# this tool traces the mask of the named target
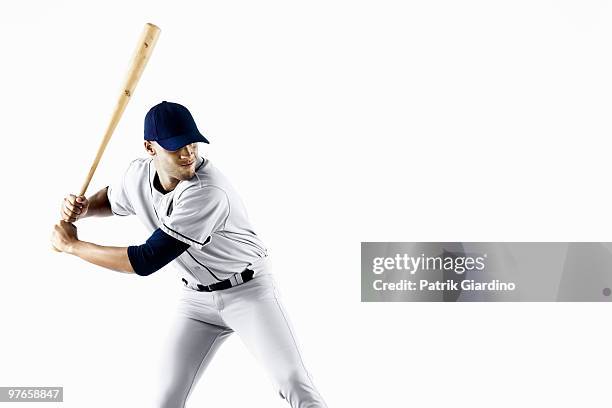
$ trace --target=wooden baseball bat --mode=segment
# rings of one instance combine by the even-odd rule
[[[147,23],[139,40],[129,68],[129,70],[111,118],[90,169],[78,195],[83,196],[86,192],[92,178],[97,168],[103,154],[109,142],[116,127],[120,120],[149,59],[156,44],[160,32],[160,28],[151,23]],[[54,251],[58,252],[58,250],[52,247]]]
[[[142,74],[156,44],[160,32],[160,28],[151,23],[147,23],[139,40],[124,84],[111,118],[90,170],[79,192],[79,197],[84,195],[96,170],[107,145],[109,142],[116,127],[119,122],[126,107]]]

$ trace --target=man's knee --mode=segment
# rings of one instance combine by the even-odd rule
[[[313,384],[307,373],[303,370],[295,370],[288,373],[279,382],[279,393],[282,398],[288,401],[292,408],[327,408],[322,398]]]

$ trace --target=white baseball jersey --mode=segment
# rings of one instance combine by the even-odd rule
[[[174,190],[164,194],[156,189],[153,182],[157,174],[152,158],[144,159],[140,158],[132,162],[119,183],[109,186],[107,195],[113,213],[122,216],[135,214],[151,233],[158,228],[178,240],[191,246],[172,263],[177,266],[183,278],[208,285],[225,279],[248,268],[254,270],[256,274],[266,268],[260,268],[267,256],[267,250],[250,225],[245,207],[241,199],[224,175],[205,158],[200,158],[196,168],[196,175],[189,180],[179,182]]]

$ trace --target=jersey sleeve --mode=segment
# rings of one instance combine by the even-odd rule
[[[107,188],[107,197],[114,215],[124,216],[133,215],[135,214],[135,212],[129,198],[125,184],[126,184],[126,179],[129,175],[133,162],[132,162],[121,179]]]
[[[230,212],[229,202],[226,193],[220,188],[213,186],[198,187],[194,186],[185,190],[176,198],[170,215],[162,219],[161,229],[167,234],[191,246],[201,249],[212,239],[212,234],[224,227]]]
[[[143,245],[135,246],[129,246],[127,251],[129,260],[135,273],[141,276],[147,276],[157,271],[172,261],[185,251],[190,246],[168,235],[158,228]]]

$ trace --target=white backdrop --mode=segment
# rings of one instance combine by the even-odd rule
[[[80,188],[108,120],[135,45],[146,21],[162,27],[159,42],[89,189],[93,192],[121,175],[131,159],[144,154],[141,141],[144,113],[163,99],[188,105],[202,131],[212,142],[202,152],[231,179],[247,205],[255,229],[270,248],[277,279],[316,384],[331,407],[430,407],[603,406],[609,404],[610,331],[608,304],[364,304],[360,303],[360,241],[609,241],[612,226],[609,147],[612,105],[611,8],[605,0],[565,1],[321,1],[77,2],[3,2],[0,6],[1,172],[3,227],[0,296],[0,386],[65,386],[65,407],[149,407],[161,345],[171,321],[180,283],[171,267],[145,278],[111,272],[50,250],[49,238],[63,196]],[[286,406],[236,336],[225,343],[192,395],[187,407]],[[139,244],[148,236],[136,219],[88,219],[78,225],[82,239],[114,245]]]

